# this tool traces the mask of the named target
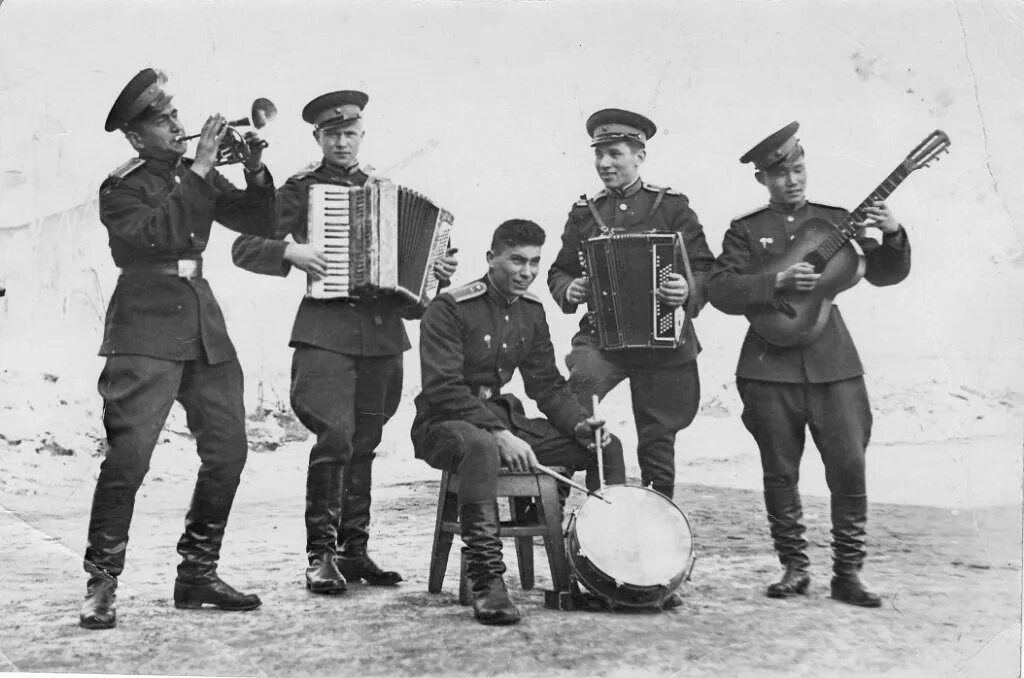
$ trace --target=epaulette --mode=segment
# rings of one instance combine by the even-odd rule
[[[540,298],[535,295],[531,292],[527,291],[522,296],[522,298],[539,304],[543,303]]]
[[[833,205],[808,201],[808,204],[818,207],[840,211],[846,211],[845,208]]]
[[[111,172],[108,176],[108,180],[112,180],[116,182],[122,180],[145,164],[147,160],[137,157],[136,157],[129,160]]]
[[[642,188],[656,193],[661,192],[663,189],[667,195],[674,195],[679,196],[684,195],[680,192],[674,190],[669,187],[662,187],[644,182],[642,184]]]
[[[319,168],[323,161],[319,160],[311,163],[292,175],[289,179],[302,179]]]
[[[450,290],[446,290],[446,294],[450,295],[457,303],[469,300],[480,296],[486,293],[487,289],[486,284],[480,281],[476,281]]]
[[[733,218],[733,221],[737,221],[743,219],[753,216],[768,209],[769,205],[766,204],[746,213],[737,216]]]
[[[586,194],[581,195],[579,199],[574,203],[573,207],[587,207],[589,200],[596,202],[602,198],[606,197],[608,193],[607,189],[603,189],[588,198]]]

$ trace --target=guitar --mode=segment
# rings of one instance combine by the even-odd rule
[[[780,294],[780,301],[774,307],[747,315],[752,327],[764,339],[772,344],[785,347],[810,344],[821,333],[829,317],[833,298],[839,293],[853,286],[863,277],[865,270],[864,255],[854,238],[857,232],[857,224],[865,219],[863,210],[875,202],[884,200],[913,172],[928,166],[948,150],[950,139],[943,131],[937,130],[926,137],[838,226],[822,218],[809,219],[797,229],[786,252],[775,256],[767,256],[765,270],[769,273],[778,273],[799,262],[810,263],[821,276],[813,291],[788,291]]]

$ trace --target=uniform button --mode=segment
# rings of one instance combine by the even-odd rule
[[[181,179],[180,176],[176,175],[174,177],[174,181],[176,184],[180,184],[181,183]]]
[[[503,350],[506,349],[507,349],[507,343],[503,342],[502,345],[501,344]]]
[[[788,222],[792,222],[796,219],[792,216],[790,215],[786,217],[786,219]]]
[[[510,318],[508,317],[510,316],[506,315],[505,314],[504,319],[507,323],[508,322]]]
[[[624,203],[620,203],[619,208],[622,211],[626,211],[627,209],[627,205]]]

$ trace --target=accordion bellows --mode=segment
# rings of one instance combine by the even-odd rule
[[[615,350],[637,348],[678,348],[686,317],[684,307],[669,307],[657,298],[656,289],[673,273],[684,273],[684,253],[680,234],[672,232],[647,232],[600,235],[582,243],[581,262],[591,282],[591,295],[588,303],[592,329],[596,332],[601,350]]]
[[[447,250],[453,222],[451,213],[435,205],[421,194],[386,180],[375,179],[362,186],[352,187],[313,183],[308,190],[308,242],[324,253],[328,263],[326,276],[318,281],[308,277],[306,296],[317,299],[354,299],[384,290],[396,292],[413,302],[425,305],[437,294],[438,283],[433,273],[433,265]]]

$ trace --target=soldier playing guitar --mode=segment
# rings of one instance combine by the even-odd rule
[[[768,189],[770,204],[732,221],[709,281],[710,303],[727,314],[747,314],[752,324],[742,345],[737,372],[737,386],[744,405],[742,420],[760,448],[766,509],[775,549],[786,571],[781,580],[768,586],[767,596],[779,598],[805,593],[810,583],[798,484],[800,463],[807,427],[822,457],[830,491],[834,564],[830,595],[839,601],[866,607],[879,607],[880,597],[866,589],[858,575],[864,561],[867,508],[864,458],[872,423],[861,362],[837,307],[823,303],[823,321],[818,324],[815,310],[807,326],[788,337],[780,332],[759,334],[759,321],[797,318],[806,311],[800,305],[829,278],[847,276],[834,290],[849,288],[862,275],[872,284],[882,286],[902,282],[910,270],[910,247],[906,233],[883,201],[869,198],[854,211],[864,219],[855,223],[844,209],[808,202],[805,197],[807,174],[803,149],[795,136],[799,124],[794,122],[760,142],[739,160],[754,163],[756,180]],[[802,242],[825,229],[824,241],[841,231],[835,224],[851,225],[847,238],[838,244],[845,256],[817,256],[821,243]],[[882,234],[880,243],[866,235],[865,228],[877,228]],[[787,258],[795,249],[801,256]],[[878,190],[872,196],[889,194]]]

